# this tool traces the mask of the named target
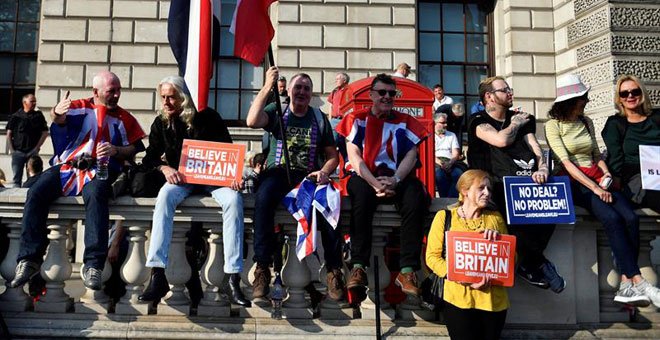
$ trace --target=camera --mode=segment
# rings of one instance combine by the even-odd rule
[[[83,155],[83,156],[73,160],[70,164],[75,168],[82,170],[90,169],[95,163],[94,159],[88,156]]]

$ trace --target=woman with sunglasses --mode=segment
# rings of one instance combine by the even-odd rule
[[[601,159],[592,120],[584,115],[584,109],[589,100],[588,95],[589,87],[583,84],[578,75],[569,74],[558,79],[557,97],[548,114],[551,119],[545,125],[546,138],[556,160],[571,178],[571,188],[574,204],[585,208],[600,221],[609,241],[621,278],[620,287],[615,296],[613,301],[641,307],[647,306],[652,302],[656,307],[660,307],[660,291],[642,277],[638,264],[639,246],[639,220],[630,202],[618,191],[610,190],[611,176],[605,161]]]
[[[642,190],[641,185],[639,145],[660,145],[660,112],[651,109],[651,101],[643,83],[634,75],[621,75],[617,81],[615,95],[615,103],[618,112],[614,115],[609,117],[602,132],[602,136],[608,151],[607,164],[615,178],[615,183],[621,183],[623,193],[636,204],[660,212],[660,191],[648,190]]]

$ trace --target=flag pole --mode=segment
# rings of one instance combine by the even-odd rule
[[[284,127],[283,114],[280,99],[278,88],[278,83],[276,80],[273,85],[272,91],[275,98],[277,116],[279,121],[279,129],[280,135],[282,139],[282,149],[285,162],[285,167],[287,179],[289,186],[293,186],[290,173],[290,159],[289,154]],[[268,49],[268,56],[269,62],[271,66],[276,66],[274,60],[272,45],[269,44]]]

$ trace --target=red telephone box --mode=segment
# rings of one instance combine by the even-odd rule
[[[432,197],[435,197],[435,191],[434,154],[435,148],[433,135],[434,127],[432,106],[434,99],[432,91],[420,83],[400,77],[393,77],[396,83],[398,92],[394,101],[394,110],[411,115],[419,120],[429,133],[429,137],[419,145],[419,157],[422,165],[417,171],[417,177],[424,183]],[[353,90],[353,99],[340,107],[340,111],[344,116],[355,110],[372,106],[372,102],[369,96],[372,81],[374,77],[370,77],[358,80],[348,85]],[[340,167],[344,165],[342,160]]]

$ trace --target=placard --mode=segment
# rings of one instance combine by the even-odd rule
[[[246,146],[241,144],[222,143],[205,141],[184,139],[181,156],[179,164],[179,171],[182,175],[184,183],[211,185],[212,186],[230,186],[234,180],[240,181],[242,177],[244,162],[244,158]]]
[[[551,176],[545,184],[535,184],[530,176],[504,176],[504,183],[507,218],[507,224],[554,224],[558,223],[571,224],[575,224],[575,212],[572,197],[569,178],[566,176]]]
[[[639,145],[640,168],[642,188],[648,190],[660,190],[660,146]]]
[[[489,277],[491,284],[509,287],[514,285],[515,267],[516,237],[512,235],[501,235],[497,241],[484,240],[482,233],[449,231],[445,234],[447,241],[447,260],[448,270],[447,279],[457,282],[478,283],[485,276]]]

